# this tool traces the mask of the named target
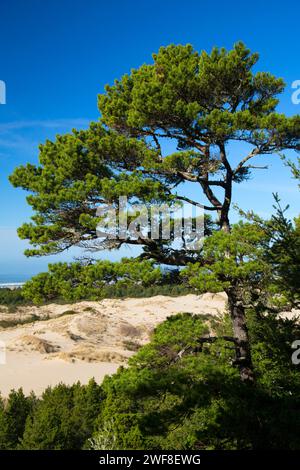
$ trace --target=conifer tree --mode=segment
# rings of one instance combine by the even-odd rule
[[[283,80],[268,73],[253,71],[259,56],[238,42],[231,50],[214,48],[211,53],[195,51],[191,45],[172,45],[160,48],[151,65],[146,64],[117,80],[100,95],[98,100],[101,119],[99,123],[92,123],[89,129],[60,136],[40,146],[40,164],[18,167],[10,178],[13,185],[29,191],[28,201],[35,213],[30,223],[25,223],[19,230],[20,237],[29,240],[33,247],[26,255],[42,255],[60,252],[80,243],[92,249],[115,249],[127,244],[142,246],[142,257],[167,265],[180,266],[193,265],[205,270],[207,280],[211,278],[211,256],[205,257],[205,250],[186,250],[184,245],[179,248],[172,245],[169,240],[156,240],[144,237],[98,241],[96,230],[99,219],[96,214],[96,208],[107,203],[116,204],[119,196],[127,196],[129,201],[150,204],[185,202],[195,206],[205,198],[204,208],[207,212],[216,215],[224,262],[219,269],[227,269],[232,262],[232,250],[228,249],[228,237],[222,242],[222,234],[230,234],[231,228],[229,215],[232,199],[232,187],[247,180],[252,170],[261,167],[252,163],[253,159],[268,154],[273,155],[285,149],[300,150],[300,116],[287,117],[276,112],[278,96],[284,89]],[[253,382],[253,370],[243,302],[240,296],[239,281],[226,287],[236,347],[237,363],[242,381]],[[184,194],[184,183],[193,183],[199,190],[199,198],[192,200]],[[172,142],[174,150],[167,152],[165,142]],[[238,150],[234,143],[245,149],[245,155]]]

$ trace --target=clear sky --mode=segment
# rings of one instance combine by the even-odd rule
[[[31,214],[25,200],[25,193],[10,186],[6,178],[17,165],[28,162],[37,163],[38,144],[58,133],[64,133],[74,127],[81,128],[87,127],[90,120],[98,120],[97,94],[102,92],[104,86],[131,69],[151,60],[151,54],[161,46],[171,43],[191,43],[198,50],[205,49],[210,50],[214,45],[230,48],[234,42],[241,40],[261,57],[256,69],[266,70],[284,78],[287,85],[286,90],[281,99],[279,110],[289,115],[300,113],[300,105],[291,104],[292,82],[300,79],[299,43],[298,39],[300,4],[293,0],[280,5],[273,1],[256,0],[247,2],[236,0],[221,1],[195,0],[116,0],[112,2],[97,0],[12,0],[0,3],[0,80],[5,81],[7,88],[7,103],[0,106],[0,278],[8,275],[16,280],[21,276],[29,276],[41,270],[45,270],[50,258],[27,259],[21,254],[26,244],[17,239],[16,227],[29,218]],[[289,171],[275,157],[266,157],[270,166],[268,171],[257,171],[251,180],[236,188],[233,199],[246,209],[252,207],[261,214],[267,216],[272,209],[272,191],[278,191],[284,203],[291,203],[290,215],[296,215],[299,209],[299,195],[296,182],[291,179]],[[74,252],[54,257],[50,260],[70,259],[75,253]]]

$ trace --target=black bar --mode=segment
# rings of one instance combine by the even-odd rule
[[[44,464],[49,465],[58,463],[63,464],[91,468],[101,468],[107,467],[123,469],[127,468],[132,469],[142,468],[146,469],[151,467],[162,466],[168,467],[174,465],[179,467],[183,465],[188,465],[194,468],[206,468],[223,469],[225,465],[230,466],[231,469],[247,467],[254,468],[261,464],[269,466],[273,464],[280,465],[295,465],[295,469],[299,466],[300,458],[300,451],[197,451],[177,451],[170,450],[166,451],[0,451],[0,456],[1,468],[4,468],[4,463],[20,465],[30,464],[32,468],[39,468]]]

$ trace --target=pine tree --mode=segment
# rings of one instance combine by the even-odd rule
[[[1,400],[0,407],[0,448],[5,450],[17,448],[23,435],[27,419],[33,412],[36,406],[37,400],[34,394],[32,394],[26,397],[24,394],[22,389],[17,390],[19,391],[12,390],[6,400]]]
[[[98,98],[101,122],[92,124],[88,130],[72,132],[40,146],[40,164],[17,168],[10,179],[13,185],[29,191],[28,201],[35,213],[31,223],[25,223],[19,230],[20,237],[29,240],[34,248],[26,251],[26,255],[42,255],[60,252],[78,244],[91,249],[119,248],[125,244],[137,245],[143,248],[142,256],[164,265],[185,266],[190,263],[201,267],[205,266],[208,279],[211,274],[209,267],[210,259],[205,259],[202,250],[186,250],[185,246],[175,247],[167,240],[148,237],[110,239],[98,242],[96,229],[99,219],[96,215],[97,206],[117,203],[119,196],[127,196],[129,201],[153,204],[185,202],[197,207],[199,202],[181,194],[184,183],[194,183],[206,199],[205,210],[216,215],[219,229],[223,234],[230,234],[231,229],[229,217],[233,185],[243,182],[257,166],[251,163],[254,157],[277,153],[285,149],[300,149],[300,116],[287,117],[276,112],[278,96],[284,89],[284,81],[266,72],[253,72],[259,57],[239,42],[231,50],[214,48],[211,53],[195,51],[191,45],[172,45],[160,48],[151,65],[146,64],[117,80]],[[237,363],[243,382],[253,382],[253,373],[244,307],[237,285],[234,283],[226,288],[236,344]],[[236,142],[242,143],[244,148],[251,148],[245,155],[235,154],[235,146],[229,156],[230,145]],[[230,251],[224,246],[224,269],[230,264]],[[174,143],[174,151],[166,152],[165,141]]]

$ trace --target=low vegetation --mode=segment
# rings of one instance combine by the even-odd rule
[[[18,306],[31,304],[32,302],[24,298],[23,292],[21,288],[12,289],[6,288],[0,288],[0,305],[2,305],[6,306],[12,311]]]
[[[129,367],[121,367],[115,375],[106,378],[101,386],[91,380],[89,384],[68,386],[62,384],[46,390],[39,399],[33,395],[25,397],[21,390],[12,392],[0,405],[0,449],[121,449],[262,449],[296,449],[300,447],[300,377],[299,368],[291,363],[290,338],[299,335],[299,326],[295,321],[279,319],[270,314],[259,318],[251,309],[247,313],[256,380],[255,384],[245,386],[240,380],[238,369],[234,367],[235,351],[225,339],[232,334],[229,317],[222,320],[210,320],[188,314],[179,314],[170,318],[156,328],[150,343],[143,347],[129,360]]]
[[[72,303],[82,300],[100,300],[106,298],[146,298],[158,295],[174,296],[175,297],[191,293],[195,293],[195,289],[183,284],[165,284],[154,285],[146,287],[139,285],[125,286],[127,285],[116,285],[107,286],[102,289],[93,289],[93,295],[75,295],[71,292],[73,288],[70,288],[70,295],[66,294],[63,298],[58,288],[51,298],[51,301],[59,304]],[[20,306],[28,306],[34,303],[38,305],[50,303],[49,297],[48,301],[42,302],[42,298],[48,298],[44,290],[44,286],[39,280],[32,278],[25,287],[25,289],[19,289],[19,299],[17,303],[14,303],[15,295],[14,290],[7,289],[7,291],[1,300],[0,305],[7,307],[9,312],[14,312]],[[36,299],[33,303],[29,298]],[[0,297],[1,291],[5,289],[0,289]]]

